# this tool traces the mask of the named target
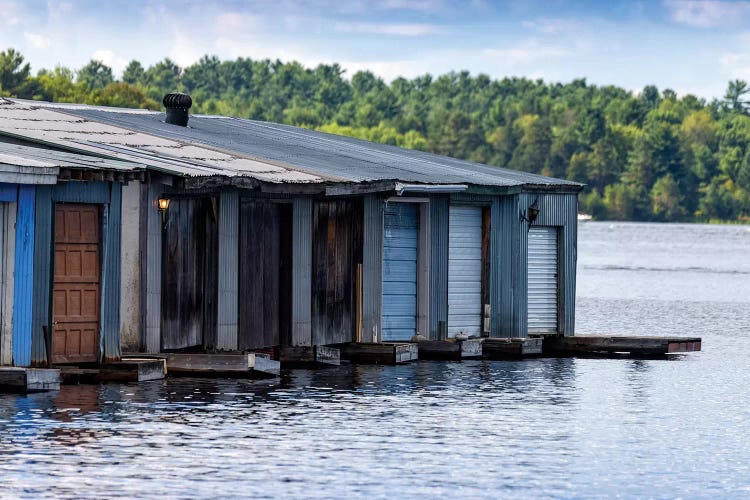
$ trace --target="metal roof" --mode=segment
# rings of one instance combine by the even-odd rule
[[[148,134],[61,112],[52,105],[40,106],[30,101],[12,101],[5,99],[0,102],[0,134],[50,144],[67,149],[139,163],[153,169],[176,175],[193,176],[222,176],[231,177],[244,176],[271,183],[299,183],[320,182],[328,180],[301,171],[246,157],[239,153],[223,152],[209,146]]]
[[[216,116],[192,115],[187,128],[164,123],[164,113],[90,106],[18,101],[20,120],[34,108],[39,113],[51,113],[69,118],[61,119],[65,126],[63,130],[49,118],[41,117],[49,122],[40,128],[38,123],[19,132],[51,136],[83,144],[97,143],[98,147],[105,147],[120,150],[124,147],[148,151],[159,158],[174,151],[174,156],[192,162],[196,160],[215,165],[215,159],[204,157],[192,149],[211,150],[215,153],[245,158],[247,162],[255,162],[294,172],[300,179],[281,180],[276,182],[355,182],[394,181],[429,184],[465,184],[481,186],[537,186],[577,190],[583,186],[579,183],[412,150],[280,124]],[[5,106],[0,106],[0,132],[8,130],[7,120],[3,118]],[[185,171],[186,175],[225,175],[220,172],[201,172]],[[275,172],[281,178],[284,172]]]
[[[26,184],[56,184],[60,168],[65,168],[81,170],[101,170],[132,171],[143,170],[144,166],[140,164],[108,159],[92,156],[72,153],[43,148],[8,143],[0,141],[0,182]]]

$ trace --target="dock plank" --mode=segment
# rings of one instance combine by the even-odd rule
[[[482,344],[484,339],[471,339],[463,340],[448,339],[444,340],[425,340],[417,342],[418,352],[419,359],[434,360],[454,360],[458,361],[465,359],[480,358],[482,355]]]
[[[199,376],[203,374],[213,376],[240,376],[245,375],[249,377],[258,376],[278,376],[280,372],[280,362],[271,359],[269,355],[257,353],[231,354],[196,354],[168,353],[166,356],[167,374]]]
[[[639,356],[659,356],[674,353],[696,352],[701,350],[701,338],[697,337],[621,336],[593,335],[577,335],[570,337],[547,337],[544,341],[545,352],[557,355],[567,355],[605,353],[609,354],[622,353],[628,353]]]

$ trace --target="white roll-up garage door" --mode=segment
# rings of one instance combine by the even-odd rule
[[[482,244],[482,207],[471,207],[451,206],[449,214],[449,249],[448,272],[448,336],[453,337],[460,332],[470,336],[481,336],[482,310],[481,300]]]
[[[528,332],[533,333],[555,333],[558,329],[558,248],[557,227],[531,227],[528,233]]]

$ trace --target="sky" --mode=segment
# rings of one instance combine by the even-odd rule
[[[409,77],[463,70],[498,78],[513,76],[565,83],[580,77],[599,85],[617,85],[636,92],[649,84],[710,99],[722,97],[730,79],[750,79],[750,1],[684,0],[624,1],[504,0],[398,0],[146,1],[68,0],[62,1],[0,0],[0,51],[12,46],[23,54],[34,70],[62,65],[77,69],[93,58],[105,62],[119,75],[130,60],[137,59],[147,66],[168,57],[183,66],[196,62],[204,53],[226,59],[242,58],[296,60],[307,66],[338,62],[349,75],[366,68],[388,81],[400,76]]]

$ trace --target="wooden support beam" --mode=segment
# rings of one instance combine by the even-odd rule
[[[630,353],[631,356],[661,356],[671,353],[695,352],[701,350],[701,338],[695,337],[662,337],[628,336],[577,335],[569,337],[547,337],[544,341],[545,352],[554,355],[570,355]]]
[[[42,392],[59,390],[61,381],[60,370],[56,369],[22,368],[24,367],[2,367],[0,370],[0,393],[7,392],[19,393]]]
[[[399,364],[418,360],[418,348],[416,344],[410,343],[346,343],[336,345],[341,351],[341,359],[348,360],[355,363],[366,364]]]
[[[485,338],[482,347],[482,358],[495,360],[512,359],[520,359],[530,357],[537,357],[541,355],[543,351],[543,339],[539,338]]]

